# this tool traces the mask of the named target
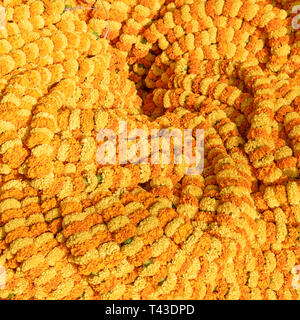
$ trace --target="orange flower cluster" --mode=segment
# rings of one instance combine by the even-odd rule
[[[105,299],[279,299],[300,300],[300,286],[295,286],[293,269],[300,264],[300,32],[292,28],[292,8],[300,1],[240,0],[78,0],[1,0],[0,4],[6,8],[6,24],[0,35],[0,264],[6,271],[6,287],[0,290],[0,299]],[[150,164],[151,149],[146,152],[147,163],[101,164],[97,161],[98,140],[97,133],[102,129],[116,130],[120,121],[126,121],[128,130],[143,129],[150,140],[152,129],[192,129],[194,152],[197,129],[204,129],[204,170],[200,175],[186,175],[187,163]],[[164,146],[160,145],[159,156],[165,154]]]

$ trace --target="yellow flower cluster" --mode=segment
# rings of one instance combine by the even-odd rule
[[[6,285],[0,292],[0,299],[84,299],[279,299],[300,300],[300,287],[293,286],[293,269],[300,261],[300,31],[292,28],[292,8],[298,1],[240,0],[98,0],[93,3],[87,0],[2,0],[0,4],[6,8],[5,28],[0,30],[0,263],[6,270]],[[204,129],[204,168],[202,174],[186,175],[187,163],[151,164],[151,147],[146,148],[146,163],[131,163],[119,164],[120,150],[116,153],[117,164],[102,164],[97,161],[97,152],[104,142],[97,140],[98,130],[109,129],[116,132],[116,143],[120,142],[119,121],[126,121],[128,131],[143,129],[150,141],[152,129],[188,129],[193,131],[192,146],[196,153],[196,129]],[[164,145],[159,144],[159,157],[165,154]],[[171,159],[175,159],[175,151],[171,149]],[[128,141],[128,149],[136,142]]]

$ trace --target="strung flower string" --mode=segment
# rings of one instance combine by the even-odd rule
[[[82,6],[78,6],[74,7],[66,6],[65,7],[64,11],[70,11],[79,9],[84,10],[100,10],[100,8],[96,8],[95,5],[95,3],[98,1],[96,0],[92,5],[91,7]],[[104,4],[102,0],[100,0],[101,2],[101,4],[105,12],[106,18],[107,24],[108,22],[108,27],[107,27],[104,35],[104,39],[106,39],[109,33],[110,29],[110,21],[108,13]],[[89,4],[90,4],[90,2],[85,0],[84,1]]]
[[[60,299],[163,300],[240,300],[259,299],[300,300],[300,291],[292,285],[297,278],[293,272],[300,262],[300,102],[300,58],[299,32],[292,32],[290,9],[293,1],[245,0],[208,1],[200,0],[135,0],[101,1],[102,7],[94,0],[71,0],[71,6],[60,0],[8,1],[6,30],[0,30],[0,264],[6,268],[6,287],[0,290],[0,300]],[[190,175],[186,173],[193,159],[198,159],[197,130],[204,131],[203,171]],[[107,155],[112,155],[116,162],[101,162]],[[187,144],[184,140],[185,132],[192,133]],[[101,138],[102,129],[110,133]]]

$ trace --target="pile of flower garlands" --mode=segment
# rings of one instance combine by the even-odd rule
[[[6,27],[0,31],[0,264],[6,271],[6,285],[0,292],[0,299],[299,299],[300,291],[295,284],[295,266],[300,265],[300,31],[292,28],[293,8],[300,1],[242,0],[117,0],[98,1],[49,0],[1,0],[0,4],[6,8]],[[204,129],[204,169],[201,175],[185,175],[185,165],[130,164],[118,165],[101,165],[96,161],[97,133],[102,128],[115,128],[120,119],[126,120],[130,128],[163,128]]]

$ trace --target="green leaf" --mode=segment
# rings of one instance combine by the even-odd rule
[[[14,293],[10,293],[8,296],[9,299],[11,299],[16,295]]]
[[[97,179],[99,184],[103,183],[102,182],[102,175],[101,174],[97,174]]]
[[[96,36],[97,40],[99,39],[99,35],[96,31],[92,30],[92,33]]]
[[[147,267],[151,264],[151,260],[149,258],[144,264],[145,267]]]
[[[144,36],[141,40],[142,45],[143,44],[146,44],[147,42],[146,38]]]
[[[125,245],[129,244],[134,240],[131,238],[129,238],[125,240],[124,243]]]
[[[88,180],[85,178],[83,178],[85,185],[88,185]]]
[[[65,5],[65,9],[71,8],[71,6],[67,4]]]
[[[166,281],[167,277],[167,276],[163,278],[159,281],[158,285],[160,285],[160,286]]]

